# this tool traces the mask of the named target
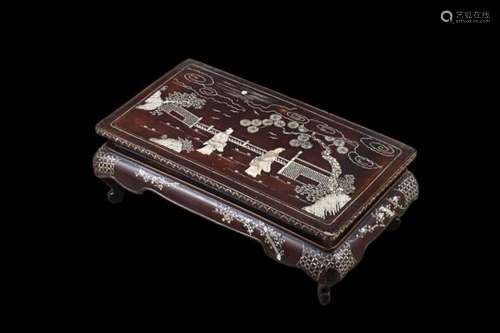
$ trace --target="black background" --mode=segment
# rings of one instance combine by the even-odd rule
[[[63,196],[58,185],[46,199],[57,201],[64,211],[48,225],[51,251],[47,274],[54,277],[56,291],[63,288],[62,304],[76,304],[88,320],[97,318],[120,322],[136,317],[153,321],[172,320],[173,310],[190,314],[194,321],[198,312],[214,311],[222,318],[235,314],[244,318],[241,325],[262,317],[296,321],[345,320],[352,315],[386,318],[442,318],[447,313],[464,310],[474,303],[465,300],[485,295],[482,288],[489,275],[483,272],[494,244],[485,240],[490,233],[486,216],[487,188],[495,183],[492,145],[495,108],[489,104],[494,85],[493,25],[446,25],[438,19],[442,8],[301,6],[272,8],[267,4],[242,3],[218,9],[193,5],[176,6],[129,7],[127,11],[86,11],[65,17],[63,26],[53,27],[58,32],[71,25],[71,34],[55,58],[65,75],[53,87],[79,93],[80,98],[72,103],[71,140],[58,141],[71,165],[64,177],[57,177],[65,189]],[[141,196],[128,194],[122,204],[112,205],[106,201],[106,186],[92,175],[91,156],[105,140],[93,133],[95,124],[185,58],[193,58],[298,99],[405,142],[418,150],[417,160],[410,167],[419,181],[422,195],[403,218],[401,230],[383,235],[370,246],[362,262],[333,290],[332,305],[323,308],[317,304],[316,285],[302,271],[278,265],[265,256],[258,243],[192,215],[148,193]],[[67,124],[67,109],[54,117]]]

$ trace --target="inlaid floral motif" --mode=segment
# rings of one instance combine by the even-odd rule
[[[385,199],[385,202],[375,209],[376,210],[370,214],[374,219],[375,223],[367,224],[359,229],[356,235],[357,238],[362,238],[380,228],[386,228],[388,225],[396,215],[396,209],[404,209],[401,202],[401,197],[397,194]]]
[[[160,190],[161,190],[165,187],[172,187],[180,185],[177,182],[169,180],[166,178],[162,176],[155,175],[143,169],[140,169],[135,172],[135,176],[142,179],[145,183],[149,183]]]
[[[219,203],[214,211],[222,216],[222,221],[228,224],[232,224],[233,220],[239,222],[245,229],[248,235],[252,236],[256,230],[260,237],[270,248],[275,254],[276,258],[279,262],[284,254],[283,246],[284,240],[283,235],[274,228],[268,225],[263,222],[250,217],[224,204]]]

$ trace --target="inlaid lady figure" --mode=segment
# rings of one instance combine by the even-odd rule
[[[255,177],[261,174],[261,171],[270,172],[271,168],[271,164],[278,158],[279,154],[285,150],[284,148],[277,148],[267,152],[260,156],[255,157],[250,163],[250,167],[244,171],[249,175]]]
[[[179,140],[171,138],[168,138],[167,135],[162,135],[161,138],[150,138],[150,142],[151,141],[163,146],[172,150],[179,153],[182,151],[183,147],[182,142]]]
[[[216,134],[210,139],[208,141],[204,142],[204,147],[201,148],[197,150],[199,152],[206,155],[210,155],[214,150],[216,150],[220,152],[223,152],[224,148],[227,144],[227,142],[230,136],[233,132],[233,128],[229,128],[224,131],[225,132],[220,132]]]

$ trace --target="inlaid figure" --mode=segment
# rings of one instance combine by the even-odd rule
[[[150,141],[154,142],[165,147],[175,151],[176,152],[180,153],[182,150],[183,146],[181,141],[176,139],[166,137],[168,135],[164,135],[160,138],[150,138]]]
[[[161,96],[161,91],[157,91],[151,96],[147,99],[145,100],[143,105],[137,106],[138,109],[146,110],[150,111],[156,109],[164,104],[164,102]]]
[[[206,155],[210,155],[214,150],[216,150],[222,153],[224,149],[230,136],[233,132],[233,128],[229,128],[224,131],[225,132],[220,132],[216,134],[210,139],[208,141],[204,142],[204,147],[201,148],[197,150],[199,152]]]
[[[271,168],[271,164],[276,160],[281,152],[286,150],[283,148],[275,148],[277,149],[271,150],[260,156],[256,157],[250,162],[250,166],[245,171],[249,176],[255,177],[261,174],[261,171],[270,172]]]

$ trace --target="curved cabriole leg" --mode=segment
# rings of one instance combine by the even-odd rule
[[[329,289],[342,280],[343,274],[349,272],[356,262],[349,241],[339,246],[332,252],[324,252],[320,249],[311,246],[304,243],[301,256],[296,266],[301,269],[317,282],[317,292],[320,305],[329,305],[331,297]]]
[[[124,197],[125,192],[123,188],[114,181],[109,179],[103,179],[103,180],[109,187],[110,188],[107,193],[107,198],[110,203],[115,204],[122,202]]]
[[[331,293],[330,289],[331,289],[329,285],[321,283],[318,283],[317,290],[318,295],[319,303],[324,306],[329,304],[331,300]]]
[[[111,203],[118,203],[122,201],[124,196],[124,189],[115,181],[110,177],[113,177],[115,172],[115,167],[117,163],[120,159],[109,151],[104,145],[94,154],[93,160],[93,164],[94,174],[104,182],[110,187],[110,189],[107,194],[108,201]]]

